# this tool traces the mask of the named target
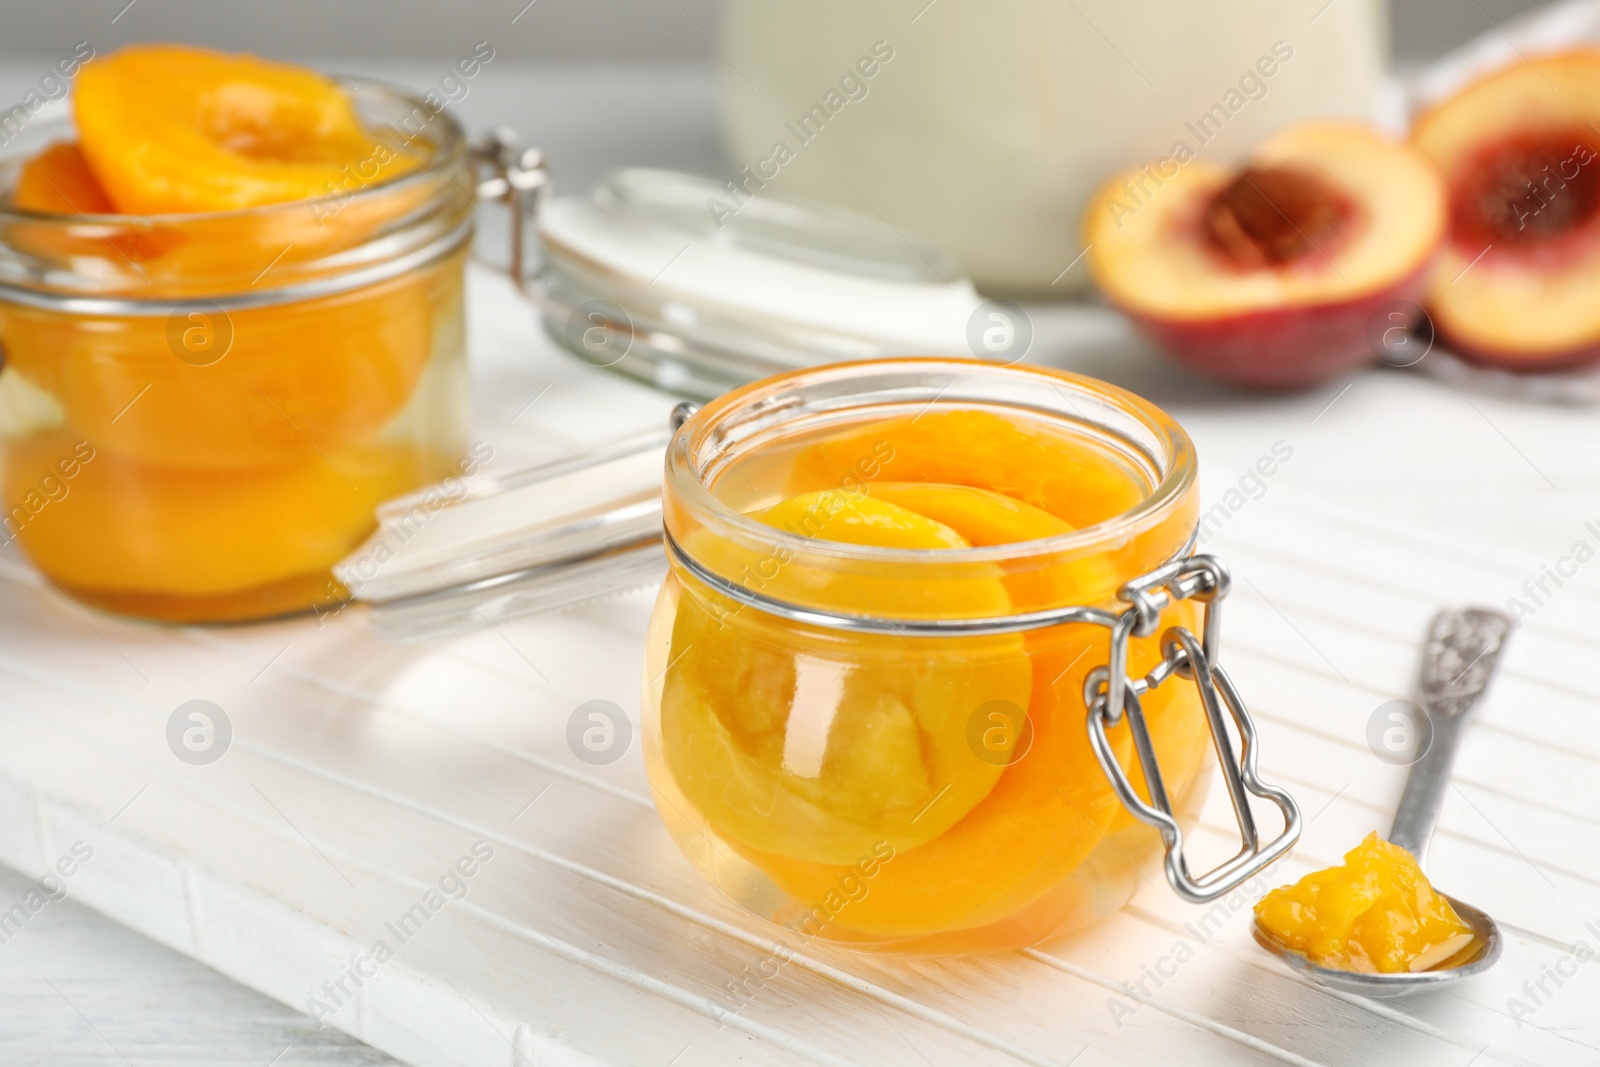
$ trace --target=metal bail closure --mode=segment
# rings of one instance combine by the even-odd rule
[[[1286,791],[1261,781],[1256,767],[1258,745],[1255,727],[1241,698],[1217,660],[1220,638],[1220,602],[1230,586],[1227,567],[1214,557],[1199,555],[1175,561],[1125,585],[1118,595],[1130,604],[1111,624],[1109,664],[1088,674],[1084,692],[1090,741],[1102,769],[1123,805],[1139,820],[1159,830],[1165,845],[1165,874],[1175,893],[1193,903],[1204,903],[1225,895],[1287,853],[1297,841],[1302,828],[1298,806]],[[1199,693],[1243,842],[1237,855],[1198,878],[1189,872],[1182,833],[1166,790],[1141,704],[1141,697],[1175,676],[1193,681]],[[1165,608],[1188,597],[1205,602],[1204,641],[1183,626],[1168,627],[1161,637],[1162,660],[1142,679],[1127,677],[1128,637],[1154,634]],[[1117,760],[1106,733],[1126,716],[1150,799],[1141,798]],[[1272,801],[1284,815],[1285,831],[1263,847],[1248,800],[1250,794]],[[1236,755],[1227,724],[1230,717],[1241,743]]]
[[[521,149],[515,131],[505,127],[497,127],[490,130],[471,146],[470,153],[475,169],[488,172],[487,177],[478,177],[476,192],[481,200],[503,202],[511,211],[510,252],[506,270],[518,288],[526,292],[528,287],[523,267],[530,251],[528,229],[549,189],[549,175],[544,155],[536,148]]]

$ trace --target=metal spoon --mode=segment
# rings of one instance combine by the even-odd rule
[[[1431,744],[1411,769],[1387,840],[1411,852],[1422,863],[1440,812],[1466,718],[1491,680],[1513,622],[1506,614],[1490,609],[1470,608],[1441,611],[1434,619],[1428,634],[1421,683],[1421,704],[1431,723]],[[1502,952],[1502,939],[1496,923],[1484,912],[1442,893],[1475,935],[1473,942],[1432,969],[1413,973],[1361,973],[1320,966],[1286,945],[1255,922],[1252,929],[1257,942],[1311,980],[1334,989],[1371,997],[1396,997],[1440,987],[1490,968]]]

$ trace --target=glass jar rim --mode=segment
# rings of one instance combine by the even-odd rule
[[[1154,526],[1182,500],[1197,478],[1196,452],[1186,431],[1165,411],[1128,390],[1088,376],[1036,365],[999,365],[972,358],[911,356],[855,361],[791,371],[735,389],[706,404],[677,430],[667,450],[666,489],[721,536],[743,542],[851,563],[875,566],[989,564],[1091,552]],[[1124,437],[1158,467],[1160,476],[1148,494],[1127,510],[1091,525],[1047,538],[991,546],[938,549],[908,549],[861,545],[812,538],[764,524],[724,502],[707,483],[698,450],[709,445],[721,421],[745,409],[792,412],[800,402],[782,400],[778,394],[828,378],[857,378],[886,372],[892,374],[937,373],[1006,376],[1021,382],[1046,383],[1056,391],[1069,388],[1110,403],[1121,413],[1141,425],[1164,454],[1158,457]],[[995,406],[995,401],[948,396],[950,381],[925,403],[923,411],[942,401],[953,407]],[[1022,414],[1051,415],[1043,405],[1013,405]],[[900,403],[915,403],[921,397],[913,398],[902,388]]]
[[[360,162],[335,174],[325,195],[237,210],[153,215],[64,215],[0,208],[0,304],[24,306],[51,313],[95,317],[169,317],[204,310],[231,313],[331,297],[387,281],[459,253],[471,240],[475,189],[474,158],[462,127],[441,103],[436,110],[424,99],[373,80],[350,80],[352,100],[377,144],[398,150],[409,143],[426,156],[408,173],[366,183]],[[20,161],[72,132],[61,120],[29,124],[7,145],[6,162],[13,178]]]
[[[422,112],[429,124],[440,120],[442,136],[431,138],[433,148],[422,165],[413,170],[369,184],[350,194],[351,199],[369,200],[405,187],[436,178],[458,162],[467,150],[467,136],[461,125],[446,108],[431,109],[425,99],[403,88],[377,79],[356,76],[339,79],[360,94],[411,106],[411,114]],[[86,225],[172,227],[215,221],[265,219],[277,213],[303,211],[323,198],[305,198],[253,207],[211,212],[156,213],[149,214],[101,213],[66,215],[16,207],[0,200],[0,223],[24,222],[31,226],[81,227]],[[58,120],[51,125],[60,126],[62,121]]]

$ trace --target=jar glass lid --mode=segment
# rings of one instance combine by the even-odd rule
[[[969,355],[968,328],[983,301],[963,273],[948,258],[880,218],[828,205],[788,199],[701,177],[661,170],[631,169],[614,172],[588,196],[549,199],[539,207],[536,224],[543,255],[539,299],[547,331],[579,358],[690,397],[708,398],[739,384],[785,370],[843,360],[902,355]]]

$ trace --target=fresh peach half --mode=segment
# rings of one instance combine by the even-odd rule
[[[1254,388],[1289,389],[1312,385],[1374,358],[1368,323],[1387,302],[1420,299],[1424,278],[1446,231],[1446,195],[1436,171],[1417,153],[1360,124],[1319,122],[1286,129],[1260,145],[1241,169],[1231,171],[1184,153],[1110,179],[1090,202],[1083,227],[1090,269],[1098,288],[1177,361],[1212,376]]]
[[[1600,105],[1600,50],[1582,50],[1541,57],[1483,77],[1422,116],[1413,129],[1412,144],[1449,178],[1450,234],[1427,287],[1427,300],[1438,336],[1463,358],[1512,370],[1533,371],[1564,370],[1600,361]]]

